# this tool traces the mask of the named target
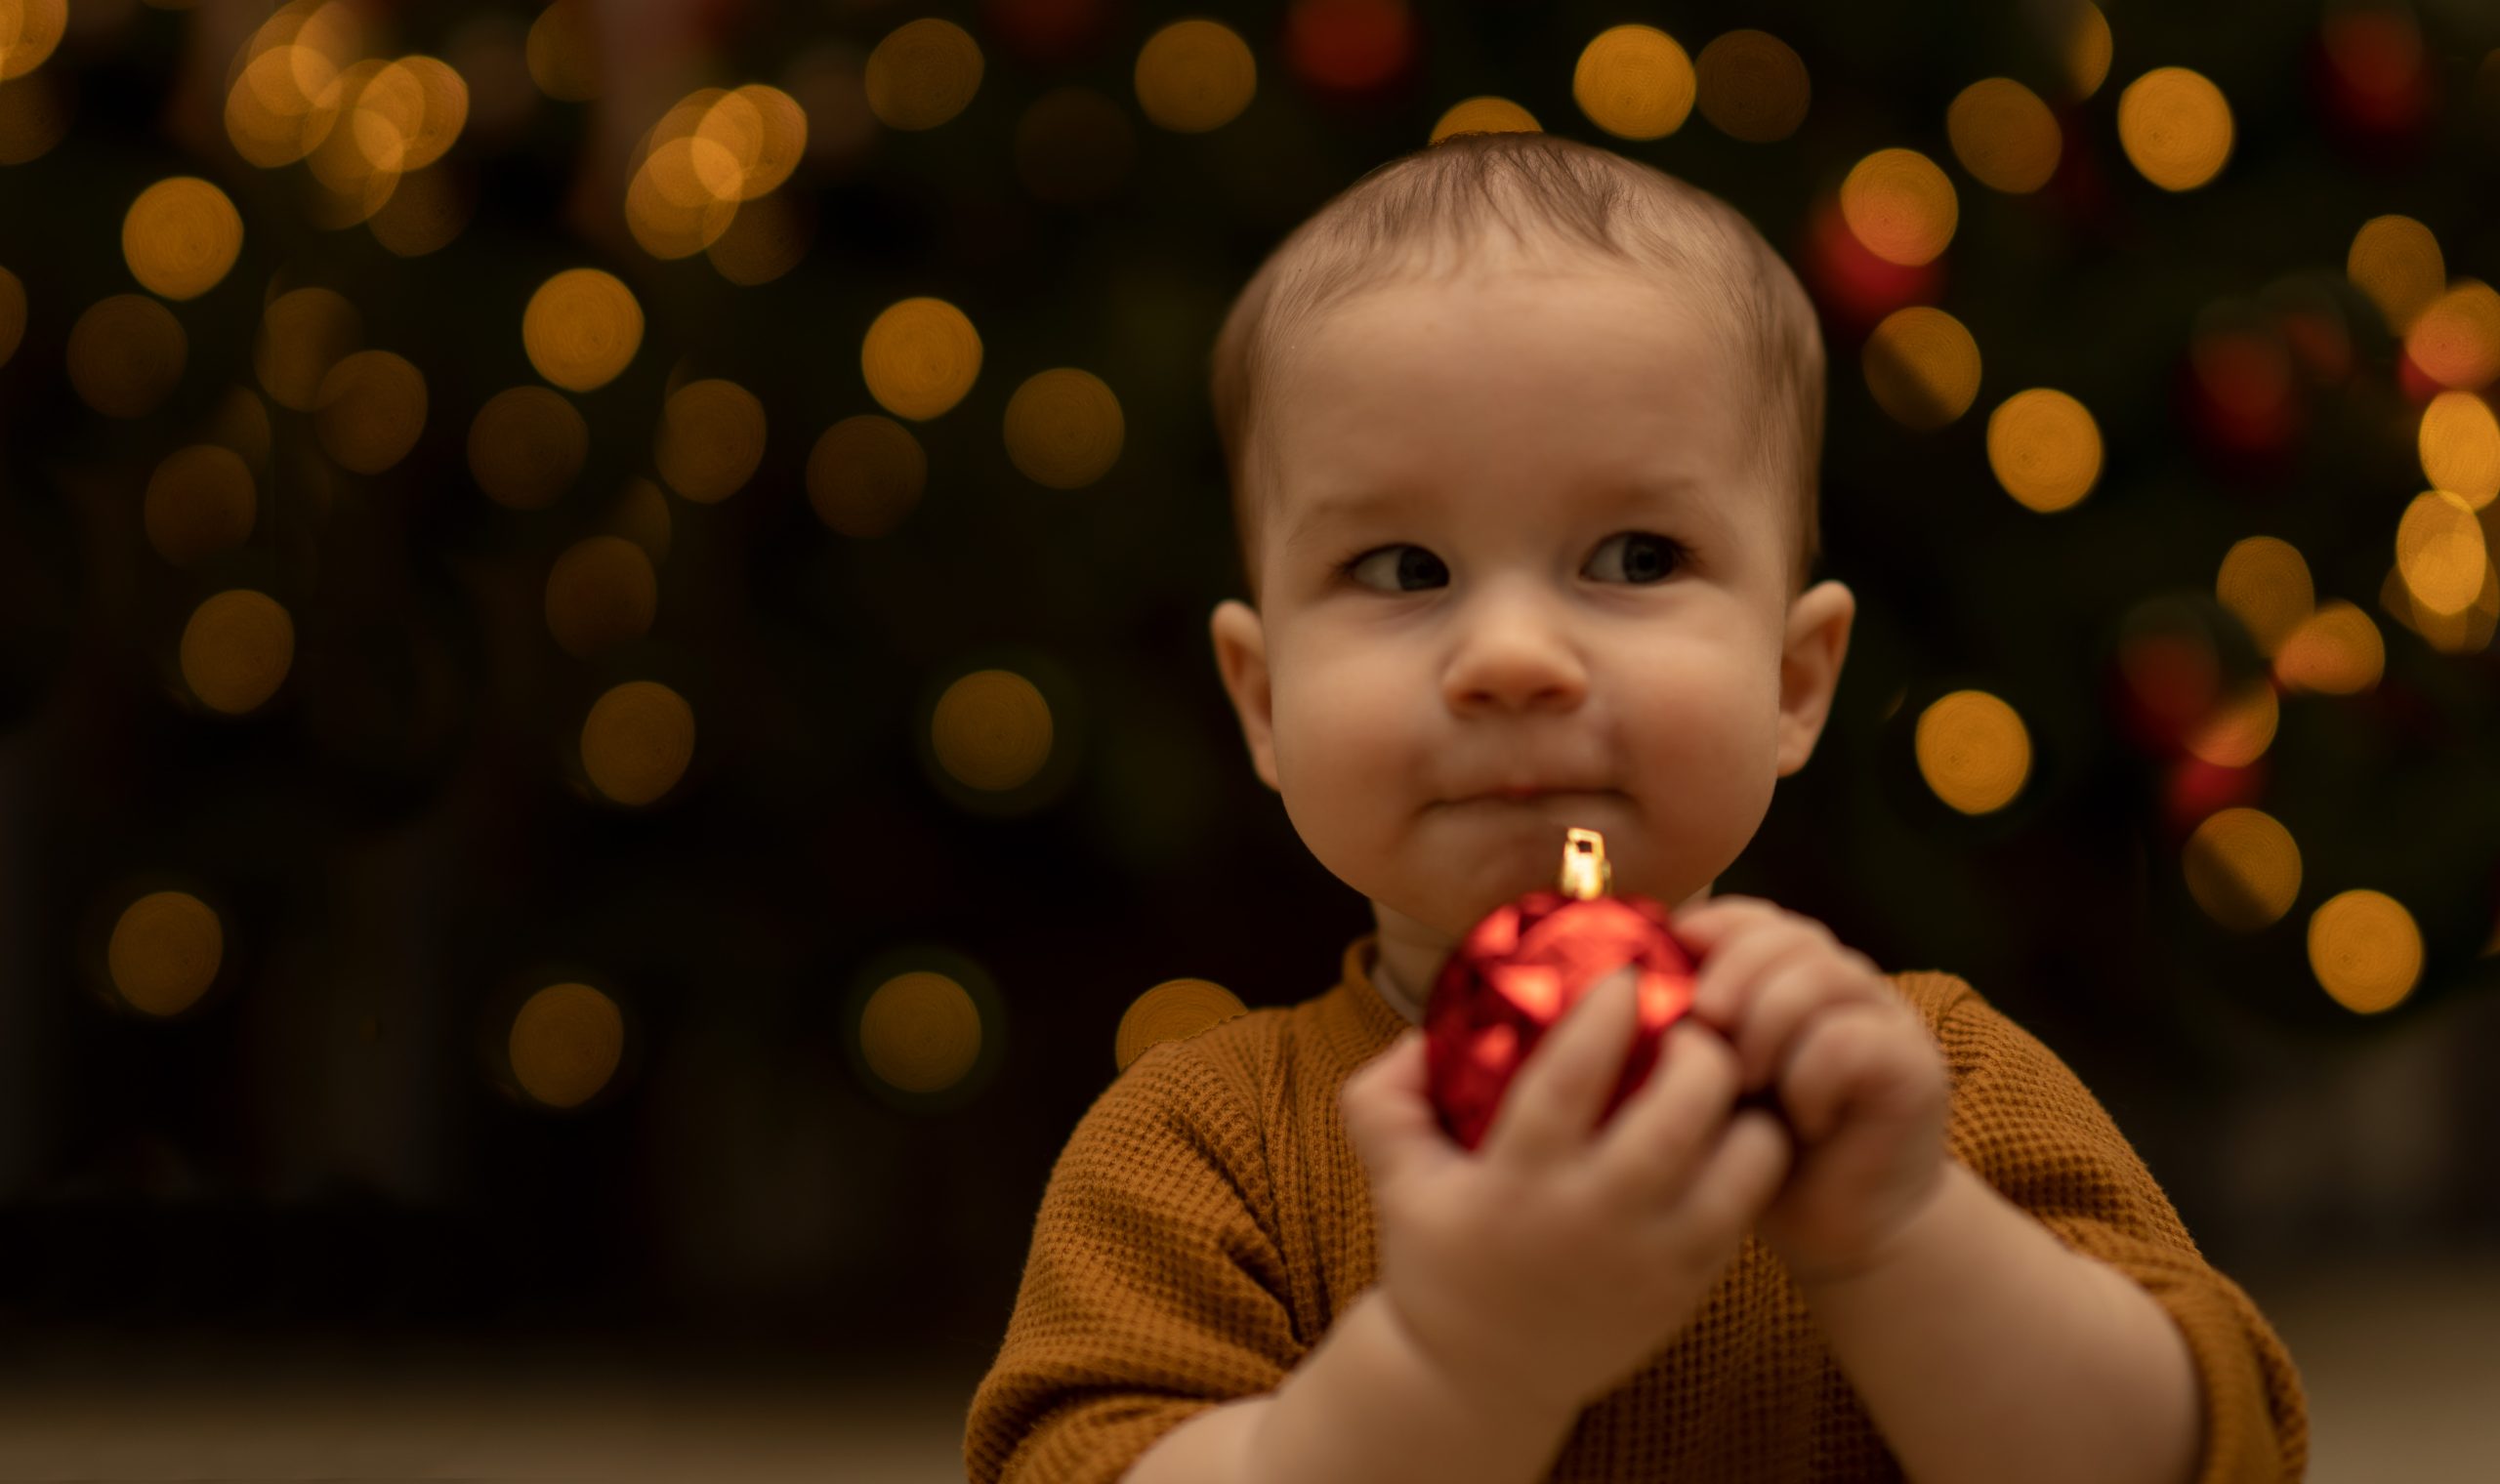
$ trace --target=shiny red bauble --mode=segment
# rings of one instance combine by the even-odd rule
[[[1639,895],[1578,894],[1594,888],[1584,862],[1593,852],[1603,882],[1603,846],[1592,832],[1574,830],[1565,853],[1565,889],[1535,890],[1493,910],[1473,927],[1446,960],[1431,990],[1424,1015],[1429,1094],[1444,1130],[1462,1148],[1475,1149],[1494,1120],[1508,1086],[1535,1045],[1583,995],[1627,964],[1637,969],[1638,1030],[1632,1048],[1600,1117],[1601,1124],[1648,1078],[1667,1029],[1688,1010],[1696,963],[1672,932],[1667,909]],[[1572,870],[1573,852],[1580,854],[1585,869]]]

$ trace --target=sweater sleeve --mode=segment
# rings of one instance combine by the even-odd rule
[[[1958,1158],[2075,1250],[2113,1265],[2147,1290],[2170,1315],[2188,1340],[2200,1382],[2203,1443],[2195,1484],[2267,1484],[2303,1478],[2309,1451],[2307,1402],[2288,1351],[2247,1294],[2204,1260],[2167,1197],[2101,1103],[2055,1052],[1966,986],[1938,1019],[1938,1039],[1956,1084],[1948,1137]]]
[[[1110,1484],[1169,1429],[1217,1404],[1275,1389],[1305,1351],[1285,1301],[1286,1272],[1266,1213],[1272,1213],[1259,1130],[1203,1057],[1182,1041],[1159,1044],[1134,1060],[1082,1116],[1049,1175],[1004,1342],[971,1401],[963,1451],[971,1484]]]

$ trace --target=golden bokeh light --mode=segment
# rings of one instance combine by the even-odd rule
[[[894,1089],[915,1094],[938,1093],[957,1085],[975,1065],[979,1053],[983,1034],[979,1010],[968,991],[953,978],[933,970],[916,970],[896,975],[878,986],[868,997],[862,1009],[858,1034],[861,1054],[872,1074]]]
[[[869,55],[864,70],[865,99],[878,120],[894,130],[916,131],[937,128],[960,114],[977,94],[986,65],[978,41],[960,25],[934,17],[906,22],[884,37]]]
[[[1706,45],[1695,61],[1697,106],[1709,123],[1733,139],[1750,143],[1771,143],[1788,138],[1803,124],[1811,103],[1811,85],[1805,62],[1794,49],[1774,35],[1756,29],[1736,29],[1721,34]]]
[[[2416,602],[2398,565],[2392,562],[2380,594],[2381,607],[2441,653],[2456,655],[2478,654],[2489,646],[2500,624],[2500,565],[2486,560],[2482,585],[2469,605],[2460,612],[2440,613]]]
[[[1049,760],[1054,730],[1049,705],[1031,681],[1012,672],[992,669],[975,672],[954,681],[937,702],[932,721],[932,737],[938,761],[950,776],[970,787],[994,793],[1014,789],[1031,780]]]
[[[1209,980],[1186,977],[1167,980],[1145,991],[1125,1010],[1114,1035],[1114,1066],[1122,1072],[1147,1050],[1165,1040],[1186,1039],[1222,1022],[1247,1012],[1247,1008],[1230,990]]]
[[[180,639],[179,659],[184,681],[204,705],[228,716],[241,716],[257,709],[277,692],[291,668],[295,645],[293,623],[286,609],[268,595],[249,589],[233,589],[212,596],[195,607]]]
[[[72,387],[89,407],[109,417],[140,418],[155,410],[179,384],[188,356],[188,337],[170,310],[154,299],[138,293],[109,296],[89,307],[73,324],[66,348],[66,368]]]
[[[559,645],[575,658],[587,659],[617,643],[641,638],[647,633],[655,617],[657,598],[656,574],[649,556],[641,546],[621,536],[602,534],[584,538],[561,553],[551,567],[545,594],[545,619]]]
[[[1141,110],[1156,125],[1175,132],[1197,133],[1216,129],[1237,117],[1251,103],[1257,90],[1257,65],[1247,42],[1229,26],[1209,19],[1185,19],[1168,23],[1149,36],[1140,50],[1134,69],[1134,84]]]
[[[2081,502],[2093,489],[2103,466],[2103,444],[2095,419],[2076,398],[2055,389],[2033,388],[2011,395],[1991,413],[1985,433],[1989,464],[2000,483],[2018,503],[2043,514],[2064,511]]]
[[[2257,808],[2236,806],[2220,809],[2200,822],[2182,848],[2182,868],[2187,886],[2199,906],[2220,926],[2237,932],[2255,932],[2281,919],[2297,899],[2303,870],[2301,853],[2290,832],[2272,816]]]
[[[2327,695],[2354,695],[2374,687],[2383,674],[2385,654],[2384,639],[2368,614],[2347,600],[2329,598],[2292,629],[2273,657],[2275,675],[2288,689]]]
[[[628,226],[639,244],[655,258],[669,261],[692,256],[720,240],[737,215],[735,161],[720,144],[688,134],[656,144],[632,178],[624,203]]]
[[[299,412],[312,412],[317,405],[322,385],[332,367],[360,345],[363,332],[361,313],[340,294],[323,287],[306,287],[281,294],[267,305],[254,346],[255,371],[264,390],[280,405]]]
[[[337,78],[339,67],[332,56],[316,46],[289,43],[261,48],[242,67],[228,91],[224,106],[224,125],[229,141],[244,160],[267,170],[301,160],[318,141],[307,135],[318,100]]]
[[[2477,391],[2500,376],[2500,294],[2480,280],[2461,277],[2421,310],[2404,334],[2405,354],[2426,374],[2445,388]]]
[[[1031,480],[1057,489],[1078,489],[1101,478],[1119,458],[1125,433],[1122,410],[1116,395],[1098,377],[1078,368],[1054,368],[1027,379],[1011,397],[1004,416],[1004,437],[1012,462]]]
[[[233,449],[211,442],[182,447],[161,461],[149,479],[143,506],[143,522],[149,545],[167,561],[183,567],[244,543],[256,520],[257,498],[254,480],[243,459]]]
[[[1676,132],[1689,116],[1697,92],[1696,70],[1683,46],[1664,31],[1642,23],[1614,24],[1591,40],[1579,56],[1572,78],[1573,99],[1594,125],[1619,138],[1640,141],[1655,140]]]
[[[639,807],[655,802],[675,787],[690,763],[695,737],[695,720],[690,706],[676,690],[653,680],[633,680],[612,687],[595,701],[586,718],[579,742],[586,775],[602,795],[618,804]]]
[[[325,452],[341,467],[361,474],[376,474],[396,465],[409,453],[423,432],[429,398],[424,376],[409,360],[388,350],[366,350],[342,357],[323,377],[315,401],[314,431]]]
[[[811,244],[812,222],[781,192],[743,205],[721,235],[703,250],[716,269],[729,282],[752,287],[775,280],[799,266]]]
[[[2399,520],[2396,542],[2396,562],[2414,605],[2438,616],[2448,617],[2462,613],[2484,589],[2491,566],[2486,537],[2472,508],[2463,498],[2445,489],[2431,489],[2416,495]]]
[[[0,268],[0,366],[5,366],[15,353],[21,341],[26,322],[27,303],[22,281],[5,268]]]
[[[2221,564],[2216,583],[2216,598],[2239,618],[2261,654],[2272,659],[2288,637],[2312,614],[2315,605],[2313,582],[2307,562],[2297,549],[2279,538],[2261,535],[2248,537],[2233,544]]]
[[[1962,813],[1978,816],[2003,807],[2020,793],[2030,772],[2032,751],[2027,729],[2015,710],[2000,698],[1983,691],[1965,689],[1942,696],[1923,710],[1915,725],[1914,752],[1922,776],[1938,799]]]
[[[587,392],[604,385],[626,370],[640,347],[645,327],[644,314],[632,291],[613,275],[600,269],[584,268],[563,270],[550,277],[534,292],[523,313],[522,328],[524,348],[533,367],[550,383],[575,392]]]
[[[64,91],[49,73],[38,73],[0,84],[0,166],[21,165],[41,157],[65,138],[72,116]]]
[[[674,521],[666,495],[656,482],[641,477],[628,478],[605,522],[607,532],[623,536],[644,550],[655,567],[666,561],[672,543]]]
[[[453,170],[439,163],[401,177],[387,202],[365,223],[375,239],[396,256],[406,258],[423,257],[446,247],[467,227],[477,202],[473,191]]]
[[[892,419],[874,414],[857,414],[838,422],[823,433],[812,446],[805,473],[809,501],[821,522],[834,532],[856,538],[874,538],[893,530],[915,507],[925,490],[928,468],[927,453],[909,431]]]
[[[537,18],[528,31],[524,53],[530,78],[547,97],[562,102],[590,102],[601,96],[601,78],[590,0],[555,0]]]
[[[199,430],[200,440],[219,444],[237,453],[248,468],[259,469],[269,464],[272,433],[267,408],[260,396],[240,385],[229,388],[226,395],[201,423]]]
[[[733,192],[740,201],[757,201],[782,185],[806,150],[808,131],[806,114],[797,102],[782,90],[762,84],[747,84],[725,94],[705,109],[694,130],[695,137],[720,146],[734,165]]]
[[[730,380],[707,379],[687,384],[668,396],[655,437],[654,458],[659,475],[681,496],[699,503],[716,503],[737,492],[752,477],[764,454],[767,432],[766,412],[759,398]]]
[[[51,57],[67,29],[66,0],[0,0],[0,80],[25,77]]]
[[[2354,887],[2323,902],[2310,918],[2307,942],[2310,965],[2319,984],[2340,1004],[2358,1014],[2375,1014],[2391,1009],[2407,998],[2418,983],[2424,964],[2424,945],[2413,916],[2386,892]]]
[[[132,273],[144,287],[164,298],[177,301],[192,299],[214,287],[232,267],[240,251],[243,222],[227,193],[205,179],[185,176],[160,181],[141,191],[124,216],[121,248]]]
[[[2357,230],[2348,250],[2346,270],[2349,281],[2378,308],[2390,329],[2400,337],[2440,294],[2446,283],[2445,258],[2435,234],[2423,223],[2406,216],[2391,214],[2371,218]]]
[[[2065,81],[2076,101],[2091,97],[2104,81],[2112,60],[2113,38],[2106,17],[2096,4],[2086,0],[2075,10],[2063,52]]]
[[[928,296],[900,300],[877,315],[863,338],[861,365],[868,391],[878,403],[896,416],[927,422],[955,406],[972,389],[982,361],[982,342],[969,319],[949,302]]]
[[[217,913],[189,891],[161,889],[138,897],[119,915],[108,940],[106,960],[111,986],[124,1002],[146,1014],[173,1016],[190,1008],[214,983],[223,959],[223,929]]]
[[[1957,318],[1933,306],[1913,305],[1890,313],[1869,336],[1862,350],[1862,368],[1870,392],[1881,408],[1904,426],[1923,432],[1941,428],[1961,416],[1978,396],[1982,363],[1975,340]]]
[[[509,1033],[507,1048],[512,1072],[521,1091],[538,1103],[553,1109],[569,1109],[587,1102],[608,1084],[622,1061],[625,1034],[622,1012],[613,1000],[596,988],[577,982],[561,982],[539,989],[519,1009]]]
[[[2181,66],[2164,66],[2144,73],[2121,92],[2117,112],[2120,143],[2129,159],[2149,182],[2169,191],[2184,191],[2204,186],[2220,173],[2231,153],[2235,135],[2231,111],[2220,89],[2198,72]]]
[[[2262,676],[2246,681],[2190,727],[2183,740],[2188,753],[2217,766],[2243,767],[2253,764],[2271,745],[2280,723],[2280,706],[2273,684]]]
[[[588,454],[588,424],[568,398],[546,387],[521,386],[499,392],[479,409],[469,431],[467,449],[471,470],[480,488],[498,503],[517,510],[539,510],[557,501],[578,476]]]
[[[2062,132],[2048,104],[2032,90],[2013,78],[1998,76],[1973,83],[1957,95],[1946,110],[1947,135],[1956,158],[1972,176],[1992,188],[2014,195],[2037,191],[2053,178],[2062,154]]]
[[[1541,124],[1525,107],[1508,99],[1491,95],[1482,95],[1465,99],[1444,111],[1435,123],[1428,137],[1430,144],[1437,144],[1455,135],[1473,133],[1541,132]]]
[[[2421,468],[2432,486],[2456,493],[2478,512],[2500,494],[2500,425],[2489,403],[2475,393],[2443,390],[2424,409],[2416,435]],[[5,360],[5,336],[0,336],[0,360]]]
[[[1913,149],[1891,147],[1867,155],[1851,170],[1840,189],[1841,212],[1854,236],[1875,256],[1902,266],[1921,266],[1939,256],[1950,242],[1958,223],[1958,198],[1943,171],[1925,155]]]

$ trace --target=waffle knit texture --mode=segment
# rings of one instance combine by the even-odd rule
[[[1274,1390],[1377,1273],[1368,1185],[1338,1107],[1341,1083],[1410,1024],[1370,980],[1374,933],[1350,944],[1335,987],[1291,1007],[1260,1009],[1139,1054],[1083,1114],[1049,1175],[1004,1342],[971,1401],[963,1449],[971,1484],[1110,1484],[1170,1428],[1218,1404]],[[2307,1404],[2290,1355],[2247,1294],[2204,1259],[2163,1191],[2099,1101],[2055,1053],[1950,972],[1918,969],[1885,976],[1923,1017],[1951,1070],[1949,1152],[2072,1248],[2119,1268],[2151,1294],[2186,1335],[2202,1384],[2203,1447],[2196,1484],[2257,1484],[2304,1477],[2308,1452]],[[1751,1234],[1688,1325],[1630,1379],[1582,1413],[1547,1477],[1559,1484],[1900,1480],[1903,1476],[1780,1261]]]

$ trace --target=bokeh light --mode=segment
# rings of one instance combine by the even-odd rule
[[[2270,814],[2252,807],[2230,807],[2218,810],[2200,822],[2184,845],[2181,862],[2185,881],[2196,903],[2220,926],[2238,932],[2255,932],[2279,920],[2295,903],[2302,878],[2302,855],[2289,830]]]
[[[1430,143],[1438,144],[1455,134],[1478,133],[1541,132],[1541,124],[1525,107],[1508,99],[1489,94],[1465,99],[1444,111],[1432,127],[1428,137]]]
[[[2435,614],[2450,617],[2465,610],[2483,590],[2491,568],[2486,538],[2471,505],[2447,489],[2431,489],[2414,496],[2399,520],[2396,542],[2396,562],[2414,604]]]
[[[25,164],[45,155],[67,135],[72,112],[62,87],[48,73],[39,72],[11,81],[0,81],[0,167]]]
[[[105,961],[112,988],[129,1007],[152,1016],[174,1016],[190,1008],[214,983],[223,960],[224,932],[218,914],[191,892],[160,889],[138,897],[119,914],[109,937]]]
[[[645,325],[643,311],[632,291],[613,275],[593,268],[562,270],[545,281],[533,294],[523,313],[522,339],[531,365],[550,383],[575,392],[587,392],[604,385],[626,370],[640,347]]]
[[[2071,395],[2054,389],[2034,388],[2010,395],[1990,416],[1985,434],[1990,467],[2006,492],[2028,509],[2045,514],[2066,510],[2082,501],[2094,487],[2102,468],[2103,446],[2097,424],[2087,409]]]
[[[73,389],[89,407],[107,416],[134,420],[156,410],[179,383],[188,357],[188,337],[170,310],[154,299],[140,294],[111,295],[90,306],[73,324],[66,349],[66,368]]]
[[[345,355],[324,375],[316,397],[314,428],[324,451],[343,468],[361,474],[376,474],[398,463],[413,448],[423,429],[429,404],[424,375],[407,359],[387,350],[367,350]]]
[[[966,988],[950,976],[931,970],[916,970],[895,975],[872,991],[862,1008],[858,1032],[860,1052],[872,1074],[896,1091],[918,1094],[940,1092],[957,1085],[975,1065],[981,1048],[982,1028],[978,1008]]]
[[[985,68],[979,42],[960,25],[934,17],[906,22],[887,35],[868,56],[864,78],[866,102],[878,120],[894,130],[918,131],[938,127],[960,114],[977,94]]]
[[[1922,776],[1938,799],[1964,814],[1982,815],[2002,808],[2020,793],[2029,774],[2032,753],[2028,732],[2016,711],[2002,699],[1981,690],[1965,689],[1949,693],[1929,705],[1919,716],[1914,732],[1914,754]]]
[[[2500,294],[2479,279],[2459,278],[2425,307],[2404,333],[2404,353],[2422,372],[2444,388],[2477,391],[2500,376]]]
[[[716,503],[737,492],[752,477],[764,454],[767,431],[765,410],[755,394],[726,379],[707,379],[685,384],[667,398],[655,436],[654,459],[660,476],[681,496],[699,503]]]
[[[1007,670],[978,670],[950,683],[937,704],[931,723],[933,743],[938,763],[952,777],[970,788],[1000,793],[1020,787],[1037,775],[1049,759],[1054,730],[1050,708],[1037,687],[1027,679]]]
[[[856,538],[874,538],[893,530],[912,512],[925,490],[928,468],[927,454],[909,431],[888,417],[860,413],[836,423],[820,435],[811,451],[805,477],[810,502],[820,521],[834,532]]]
[[[242,220],[229,198],[216,186],[198,177],[175,177],[143,189],[124,216],[121,243],[125,260],[140,284],[163,298],[180,301],[195,298],[216,285],[236,262],[242,239]]]
[[[556,0],[540,13],[528,31],[525,47],[526,67],[533,82],[551,99],[563,102],[588,102],[599,98],[602,88],[590,0]]]
[[[2073,98],[2079,101],[2095,94],[2105,79],[2113,55],[2113,36],[2104,13],[2089,0],[2071,9],[2072,19],[2063,53],[2065,80]]]
[[[2331,598],[2322,602],[2286,636],[2274,657],[2275,675],[2289,689],[2328,695],[2356,694],[2375,687],[2383,673],[2385,660],[2384,639],[2368,614],[2347,600]]]
[[[1982,364],[1977,343],[1957,318],[1933,306],[1913,305],[1895,311],[1880,322],[1868,338],[1861,353],[1863,373],[1871,394],[1884,411],[1906,427],[1923,432],[1940,428],[1960,417],[1977,398]]]
[[[654,622],[657,600],[656,571],[643,547],[619,535],[602,534],[584,538],[568,547],[552,564],[545,592],[545,619],[559,645],[575,658],[587,659],[617,643],[644,637]]]
[[[2371,218],[2358,228],[2348,250],[2346,269],[2349,281],[2378,308],[2391,330],[2401,336],[2439,295],[2447,282],[2444,256],[2436,236],[2423,223],[2402,215],[2390,214]]]
[[[264,390],[282,406],[297,412],[312,412],[318,403],[321,388],[331,368],[360,345],[363,331],[361,313],[343,296],[325,287],[306,287],[282,293],[266,305],[254,349],[255,371]]]
[[[799,266],[811,246],[813,225],[812,214],[793,204],[785,193],[775,193],[743,205],[721,235],[703,250],[715,268],[729,282],[751,287],[773,281]]]
[[[2299,551],[2285,540],[2259,534],[2239,540],[2229,550],[2221,564],[2216,583],[2216,598],[2241,621],[2262,655],[2272,658],[2285,640],[2314,610],[2314,588],[2309,565]]]
[[[14,79],[26,76],[50,58],[68,27],[65,0],[0,0],[0,79]]]
[[[2489,403],[2477,393],[2443,390],[2424,408],[2417,432],[2417,451],[2425,476],[2434,487],[2457,493],[2473,510],[2479,511],[2500,494],[2500,425]]]
[[[2221,91],[2201,74],[2186,67],[2164,66],[2144,73],[2122,91],[2117,109],[2119,140],[2128,158],[2147,181],[2169,191],[2183,191],[2205,186],[2219,174],[2231,153],[2234,137],[2233,116]]]
[[[2280,724],[2280,706],[2276,690],[2269,679],[2261,677],[2250,680],[2215,703],[2210,710],[2188,728],[2181,741],[2188,754],[2220,767],[2240,768],[2254,764],[2271,745]]]
[[[149,479],[144,501],[143,523],[150,546],[168,562],[184,567],[242,544],[248,538],[256,519],[257,497],[253,477],[242,457],[230,448],[216,444],[193,444],[178,449],[161,461]]]
[[[2395,898],[2374,889],[2353,888],[2339,893],[2320,904],[2310,920],[2307,940],[2311,968],[2320,985],[2341,1005],[2358,1014],[2374,1014],[2390,1010],[2409,996],[2419,980],[2424,961],[2424,945],[2413,916]]]
[[[1152,1046],[1166,1040],[1189,1038],[1217,1024],[1247,1012],[1247,1007],[1229,989],[1202,978],[1185,977],[1162,981],[1144,992],[1124,1010],[1114,1035],[1114,1064],[1121,1072]]]
[[[286,609],[268,595],[248,588],[218,593],[199,603],[190,616],[180,639],[179,659],[183,679],[199,701],[215,712],[242,717],[264,705],[285,681],[295,655],[294,624]]]
[[[1957,194],[1941,169],[1926,156],[1913,149],[1892,147],[1870,153],[1850,171],[1839,191],[1843,216],[1856,239],[1880,259],[1904,266],[1924,265],[1941,254],[1952,239],[1959,218]]]
[[[1120,403],[1109,388],[1095,375],[1077,368],[1057,368],[1039,373],[1025,381],[1011,397],[1004,418],[1004,438],[1013,463],[1028,477],[1041,484],[1062,489],[1079,488],[1099,480],[1119,458],[1125,433]]]
[[[1733,139],[1750,143],[1771,143],[1788,138],[1802,126],[1809,110],[1812,89],[1803,57],[1778,37],[1757,29],[1735,29],[1722,34],[1706,44],[1695,61],[1697,106],[1711,124]]]
[[[483,403],[471,423],[467,448],[471,472],[481,489],[496,502],[518,510],[541,509],[557,501],[578,476],[588,453],[588,425],[578,410],[565,396],[546,387],[522,386],[502,391]]]
[[[868,390],[879,404],[896,416],[927,422],[955,406],[975,384],[982,358],[982,342],[969,319],[954,306],[938,298],[920,297],[901,300],[878,314],[863,337],[861,366]]]
[[[1994,189],[2013,195],[2037,191],[2053,178],[2063,148],[2061,129],[2045,101],[2016,79],[2000,76],[1983,79],[1965,88],[1947,107],[1947,135],[1957,159],[1975,178]]]
[[[1639,141],[1656,140],[1676,132],[1690,114],[1697,92],[1696,70],[1683,46],[1667,33],[1647,24],[1628,23],[1611,26],[1591,40],[1576,62],[1572,82],[1573,99],[1594,125],[1618,138]]]
[[[607,1086],[622,1061],[625,1034],[623,1014],[613,1000],[593,986],[569,981],[548,985],[532,994],[516,1014],[506,1042],[510,1065],[521,1090],[536,1102],[552,1109],[570,1109],[586,1103]]]
[[[1218,128],[1236,118],[1252,102],[1257,86],[1257,65],[1248,46],[1237,32],[1218,21],[1190,18],[1168,23],[1150,35],[1140,50],[1133,74],[1140,108],[1152,123],[1174,132],[1200,133]]]
[[[638,807],[653,804],[677,785],[690,763],[695,739],[695,721],[691,707],[677,691],[657,681],[633,680],[610,688],[593,702],[579,738],[585,774],[602,795],[618,804]]]

